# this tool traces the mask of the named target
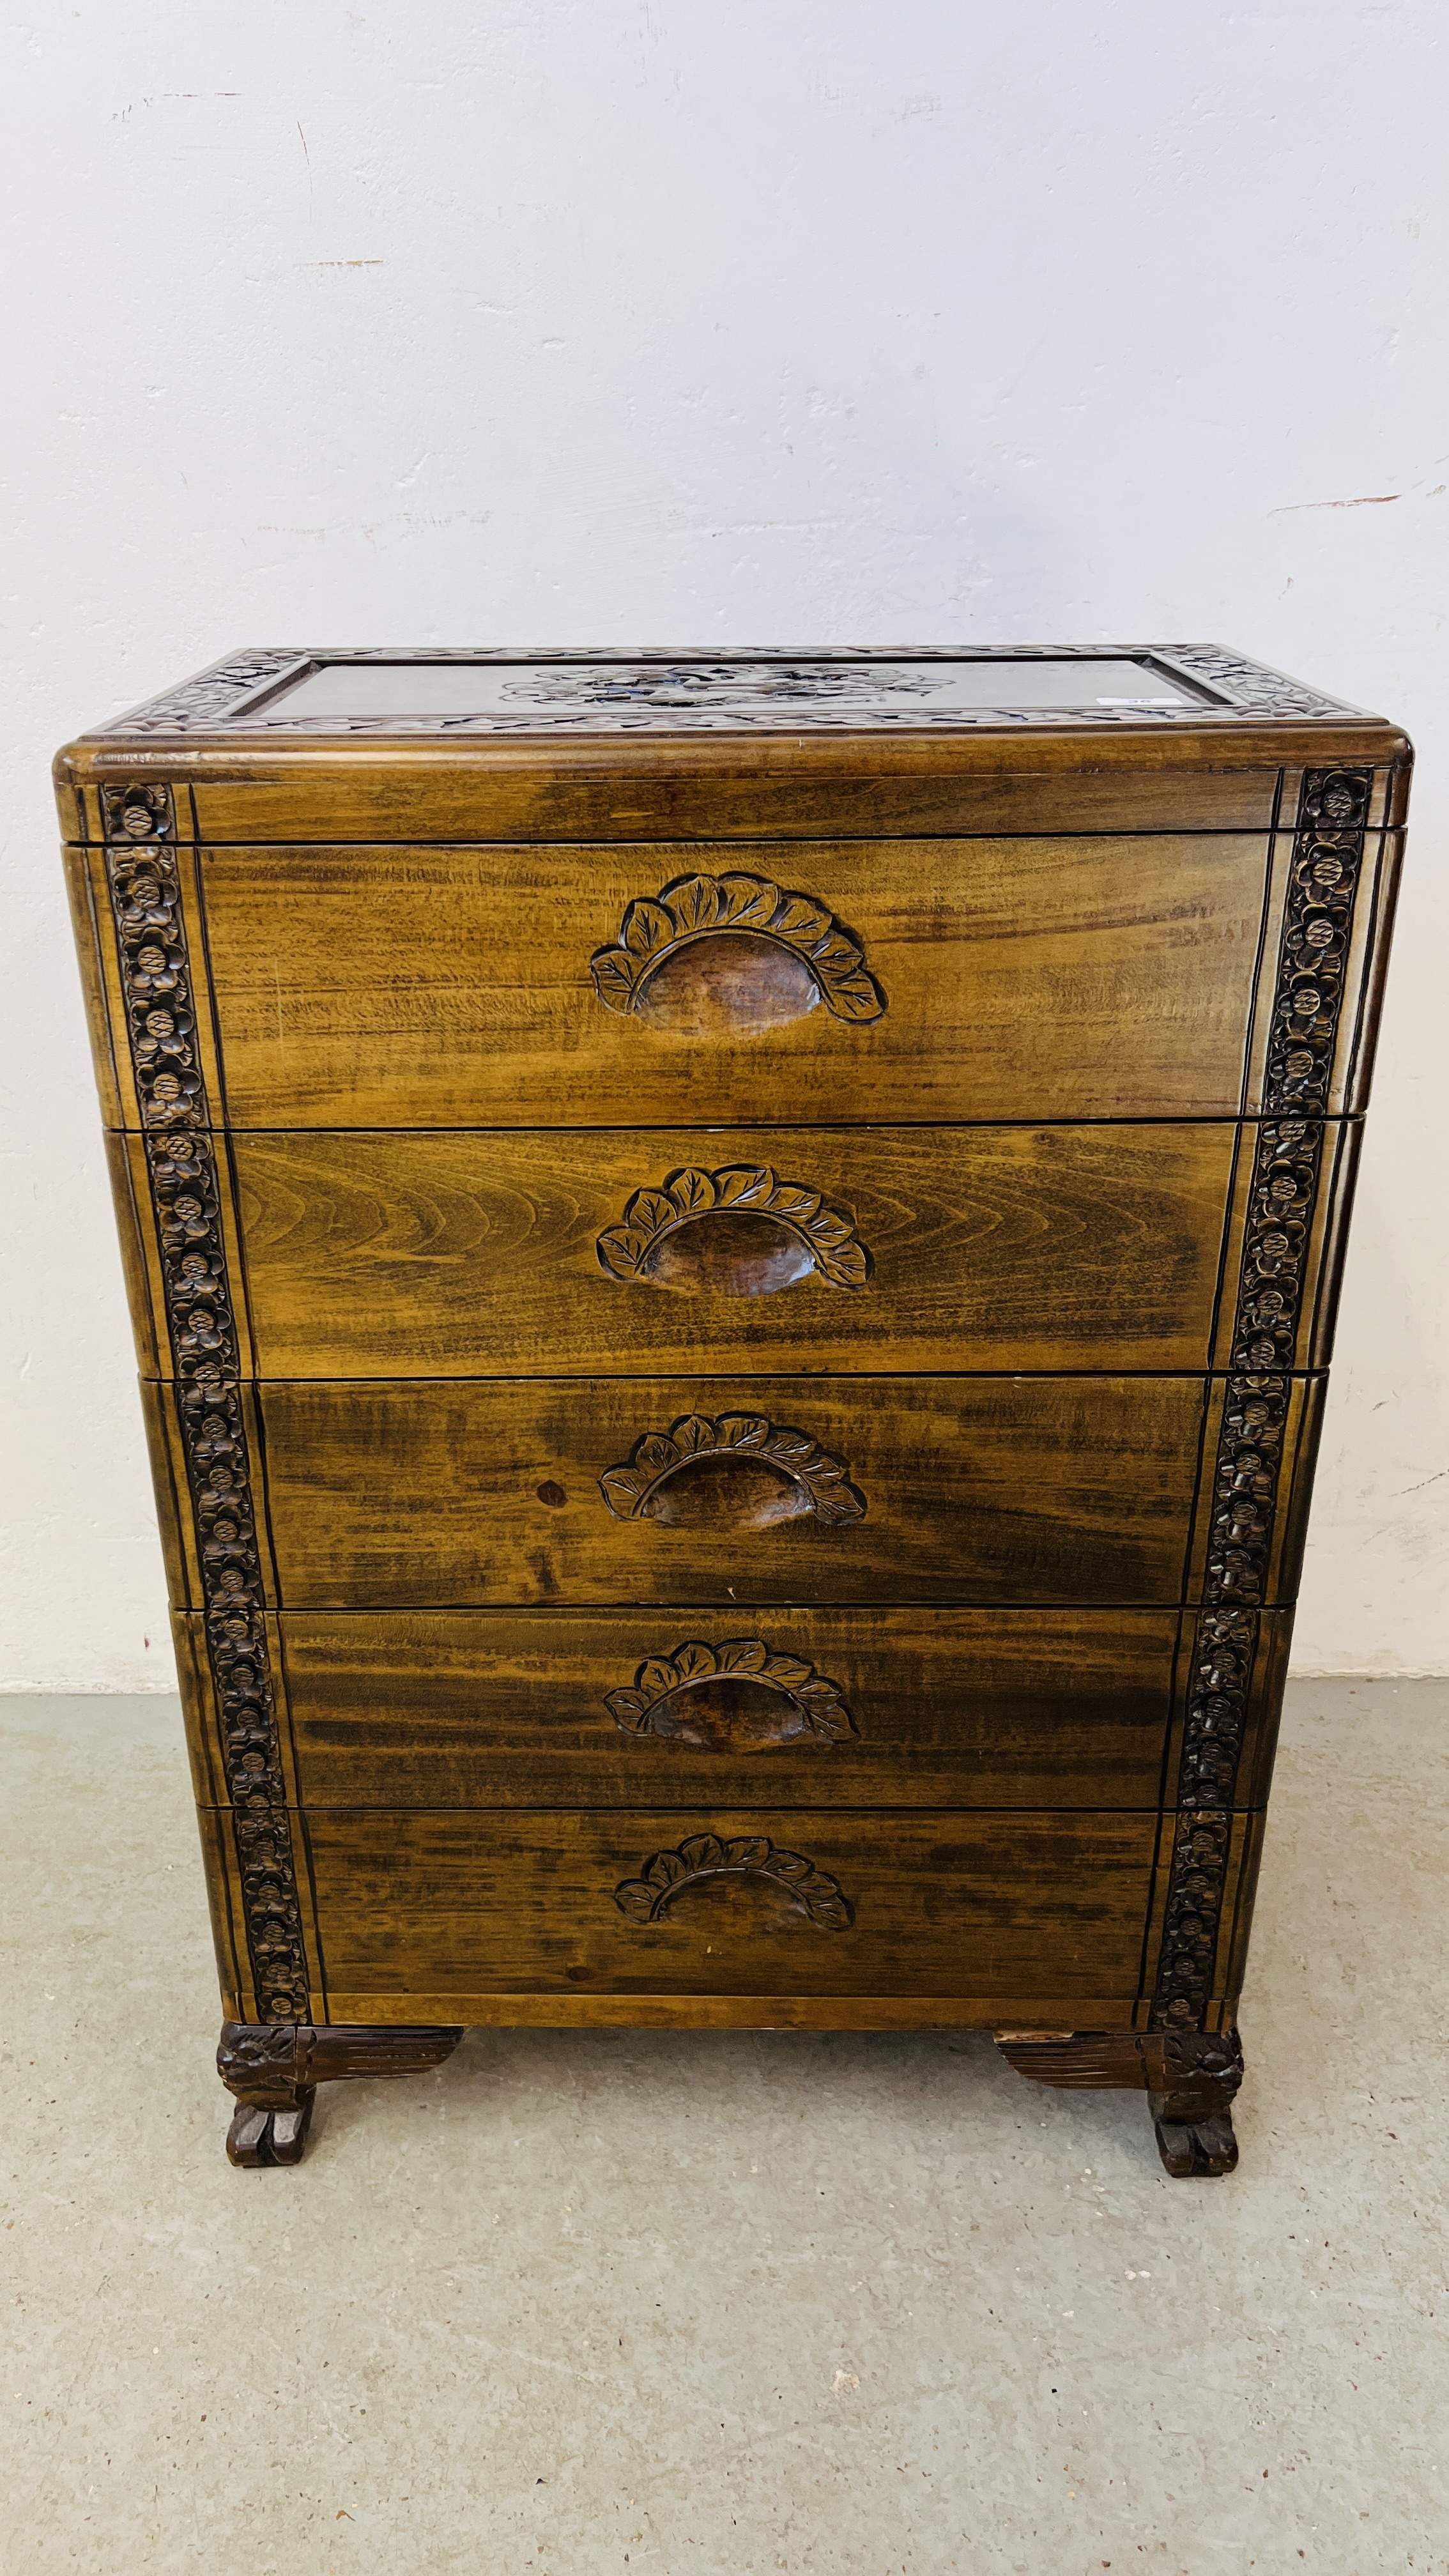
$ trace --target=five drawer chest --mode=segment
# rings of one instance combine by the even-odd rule
[[[476,2024],[986,2030],[1026,2076],[1144,2091],[1170,2173],[1220,2175],[1235,2163],[1236,2018],[1404,823],[1411,752],[1398,730],[1218,647],[1199,646],[761,654],[245,651],[74,743],[56,761],[58,800],[140,1368],[220,1977],[234,2163],[296,2163],[320,2081],[433,2066]]]

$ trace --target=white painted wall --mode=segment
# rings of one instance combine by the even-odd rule
[[[1319,0],[1298,6],[1063,0],[426,0],[351,8],[325,0],[22,0],[10,23],[3,175],[18,204],[7,274],[8,665],[3,689],[7,1228],[3,1298],[5,1687],[169,1687],[163,1592],[47,784],[58,740],[240,642],[882,643],[1205,636],[1229,641],[1407,723],[1421,746],[1417,817],[1298,1639],[1306,1670],[1449,1670],[1449,1374],[1445,1354],[1445,843],[1449,820],[1449,392],[1442,18],[1434,0]]]

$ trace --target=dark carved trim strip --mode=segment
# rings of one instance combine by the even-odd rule
[[[1265,1080],[1265,1111],[1281,1113],[1258,1130],[1222,1420],[1213,1475],[1212,1515],[1202,1610],[1197,1623],[1178,1781],[1178,1818],[1153,2009],[1154,2027],[1183,2030],[1201,2026],[1212,1990],[1237,1778],[1271,1556],[1285,1426],[1323,1154],[1324,1136],[1372,779],[1370,768],[1305,772],[1283,921]]]
[[[101,799],[106,841],[133,842],[175,838],[174,799],[169,785],[142,782],[118,786],[102,785]]]
[[[259,2011],[266,2022],[306,2022],[309,2009],[308,1982],[269,1657],[249,1457],[240,1397],[238,1336],[228,1282],[218,1177],[195,1038],[195,1010],[177,861],[163,838],[140,841],[143,815],[154,835],[175,830],[168,788],[106,790],[107,861],[129,1035],[161,1261],[178,1412],[200,1562],[209,1660],[220,1718],[242,1889],[247,1943]]]
[[[1211,1993],[1231,1833],[1231,1814],[1260,1634],[1258,1613],[1234,1607],[1205,1611],[1197,1622],[1179,1771],[1178,1816],[1153,2009],[1154,2027],[1179,2030],[1201,2027]]]
[[[1254,1170],[1244,1237],[1230,1367],[1240,1371],[1291,1370],[1294,1365],[1310,1241],[1319,1183],[1324,1131],[1320,1121],[1295,1118],[1258,1126]]]
[[[1204,1597],[1207,1604],[1234,1603],[1254,1608],[1261,1604],[1268,1577],[1284,1431],[1288,1410],[1289,1380],[1285,1372],[1268,1372],[1227,1379],[1214,1478]]]
[[[1152,2019],[1157,2028],[1201,2028],[1211,1991],[1231,1837],[1231,1815],[1221,1810],[1178,1809]]]
[[[1261,1628],[1257,1615],[1238,1609],[1218,1609],[1201,1614],[1197,1622],[1179,1773],[1179,1802],[1186,1807],[1230,1809],[1246,1730],[1249,1699]]]
[[[1372,769],[1306,771],[1302,786],[1281,941],[1264,1090],[1264,1112],[1327,1113],[1332,1070],[1341,1013],[1354,903],[1362,867]]]

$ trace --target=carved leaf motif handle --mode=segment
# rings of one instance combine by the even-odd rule
[[[596,1243],[600,1264],[615,1278],[682,1292],[747,1297],[774,1294],[815,1273],[834,1287],[863,1288],[871,1272],[871,1256],[854,1235],[852,1218],[824,1203],[820,1193],[778,1178],[768,1166],[740,1166],[708,1172],[688,1167],[669,1174],[659,1188],[642,1188],[627,1202],[621,1223],[604,1231]]]
[[[666,1657],[647,1658],[637,1669],[632,1686],[606,1692],[605,1703],[622,1733],[736,1755],[794,1744],[833,1745],[858,1732],[839,1685],[800,1656],[774,1650],[761,1638],[732,1638],[713,1646],[702,1640],[687,1640]]]
[[[621,1883],[614,1892],[614,1902],[629,1921],[645,1927],[666,1920],[678,1900],[712,1880],[755,1877],[787,1893],[791,1910],[801,1912],[818,1930],[835,1931],[850,1929],[855,1911],[836,1878],[818,1868],[807,1856],[777,1847],[766,1837],[727,1838],[704,1832],[650,1856],[638,1877]]]
[[[677,1420],[668,1432],[645,1434],[626,1462],[606,1470],[599,1483],[608,1508],[622,1519],[649,1518],[669,1525],[748,1529],[811,1514],[824,1523],[838,1525],[860,1520],[867,1510],[864,1498],[850,1481],[845,1463],[829,1455],[805,1432],[750,1415],[711,1418],[694,1415]]]
[[[880,986],[866,965],[861,947],[819,899],[743,872],[721,876],[693,875],[672,881],[653,897],[638,897],[626,907],[616,943],[596,952],[590,962],[595,988],[605,1007],[687,1035],[750,1034],[800,1018],[821,1003],[836,1018],[864,1025],[879,1019],[886,1006]]]

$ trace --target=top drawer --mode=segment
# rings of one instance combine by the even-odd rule
[[[1261,1107],[1286,971],[1325,968],[1322,1018],[1338,1033],[1337,1060],[1311,1107],[1357,1105],[1349,1058],[1385,836],[1371,834],[1355,906],[1340,887],[1319,948],[1289,960],[1303,858],[1290,833],[1145,834],[662,848],[639,845],[176,849],[204,1088],[236,1127],[631,1126],[688,1122],[886,1122],[1226,1115]],[[125,1013],[104,861],[90,858],[126,1124]]]

